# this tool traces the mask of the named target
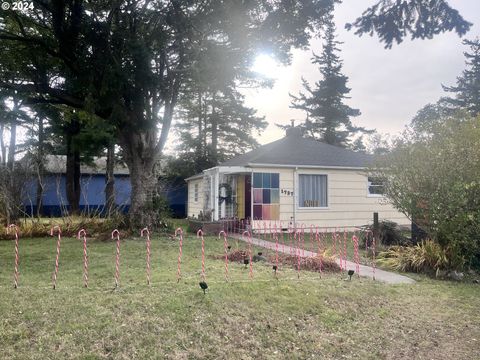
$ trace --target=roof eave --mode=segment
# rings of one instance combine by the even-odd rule
[[[249,163],[248,166],[253,167],[266,167],[289,168],[311,168],[328,169],[351,170],[364,170],[368,168],[367,166],[336,166],[314,165],[300,165],[302,164],[294,165],[273,164],[263,163]]]

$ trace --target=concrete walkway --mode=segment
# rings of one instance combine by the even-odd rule
[[[399,274],[386,271],[376,268],[375,271],[375,280],[376,280],[390,284],[412,284],[416,282],[413,279]],[[252,237],[252,244],[275,251],[275,243]],[[373,267],[359,264],[360,276],[365,277],[373,278]],[[288,254],[294,253],[296,250],[287,245],[279,245],[278,251]],[[302,256],[309,257],[316,257],[317,253],[306,250],[302,251]],[[356,264],[350,261],[346,261],[347,269],[356,270]],[[248,239],[243,239],[241,235],[236,234],[232,234],[231,237],[244,241]],[[335,260],[340,266],[340,259]]]

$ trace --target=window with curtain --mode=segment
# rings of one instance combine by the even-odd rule
[[[198,202],[199,196],[199,184],[195,184],[194,187],[194,202]]]
[[[298,195],[298,206],[302,208],[309,208],[326,207],[328,206],[327,195],[328,195],[327,188],[327,175],[315,175],[299,174]]]
[[[373,196],[383,196],[384,192],[384,183],[382,179],[368,176],[368,195]]]

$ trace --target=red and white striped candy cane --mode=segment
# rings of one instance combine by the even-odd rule
[[[111,235],[112,239],[116,239],[116,251],[115,270],[115,288],[118,288],[119,284],[119,271],[120,251],[120,232],[116,229],[114,230],[113,230]]]
[[[360,269],[359,264],[359,259],[358,238],[354,232],[354,234],[352,238],[354,247],[354,254],[356,269],[357,276],[359,276]]]
[[[321,244],[321,239],[320,241],[321,235],[318,231],[318,226],[316,226],[315,231],[315,239],[317,243],[317,254],[319,258],[320,268],[320,277],[322,274],[322,263]]]
[[[10,224],[7,228],[7,233],[9,233],[9,229],[14,229],[15,237],[15,255],[14,276],[14,289],[18,288],[18,283],[19,273],[18,269],[19,261],[19,252],[18,247],[19,243],[18,228],[15,224]]]
[[[344,263],[344,269],[346,272],[347,268],[347,233],[345,228],[344,231]]]
[[[305,225],[303,222],[301,225],[301,244],[302,254],[301,252],[302,260],[305,256],[305,241],[304,237],[305,229]]]
[[[278,235],[276,231],[275,232],[275,263],[277,271],[278,269],[278,248],[279,244]]]
[[[175,231],[175,237],[179,236],[179,252],[177,264],[177,283],[180,281],[181,277],[181,271],[182,251],[183,235],[183,231],[181,228],[177,228]]]
[[[151,244],[150,237],[150,233],[147,227],[141,230],[141,237],[144,237],[144,233],[146,236],[146,269],[147,285],[150,285],[150,271],[151,273],[150,266],[150,248]]]
[[[61,242],[61,228],[57,225],[53,227],[52,226],[50,233],[51,236],[54,236],[54,230],[58,230],[58,235],[56,251],[55,267],[53,275],[53,289],[56,289],[57,275],[58,275],[59,263],[60,248]]]
[[[314,251],[314,238],[313,225],[310,225],[310,234],[309,238],[310,242],[310,252],[313,253]]]
[[[376,239],[374,233],[372,236],[373,257],[372,262],[373,262],[372,266],[373,270],[373,280],[375,280],[376,261]]]
[[[219,234],[219,240],[223,234],[224,242],[225,262],[225,280],[228,281],[228,248],[227,235],[224,231],[220,231]]]
[[[87,247],[87,243],[86,230],[82,229],[77,233],[77,238],[81,241],[83,237],[83,245],[84,265],[84,287],[87,288],[88,286],[88,264]]]
[[[251,235],[249,231],[245,231],[242,233],[242,237],[247,236],[248,245],[249,263],[250,267],[249,268],[249,276],[251,280],[253,277],[253,272],[252,253],[252,242]]]
[[[202,229],[199,229],[197,232],[197,238],[200,237],[201,237],[201,243],[202,259],[201,266],[202,264],[201,276],[201,280],[205,282],[205,255],[204,238]]]

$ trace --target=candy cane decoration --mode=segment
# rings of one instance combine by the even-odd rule
[[[84,287],[87,288],[88,286],[88,265],[87,246],[87,241],[86,232],[83,228],[77,233],[77,238],[81,241],[83,237],[83,245],[84,265],[84,275],[83,273],[84,281]]]
[[[52,226],[50,233],[51,236],[54,236],[54,230],[58,230],[58,235],[56,251],[55,267],[53,275],[53,288],[55,291],[56,287],[57,277],[58,273],[59,263],[60,247],[61,243],[61,228],[57,225],[53,227]]]
[[[345,228],[344,231],[344,270],[347,270],[347,233]]]
[[[358,238],[354,232],[354,234],[352,238],[354,246],[354,254],[356,269],[357,276],[360,276],[359,271],[360,273],[359,259]]]
[[[376,261],[376,249],[375,251],[376,245],[376,239],[374,234],[372,234],[372,238],[373,256],[373,260],[372,258],[373,264],[372,263],[373,271],[373,280],[375,280]]]
[[[223,234],[224,242],[225,262],[225,281],[229,282],[228,281],[228,248],[227,235],[224,231],[220,231],[219,234],[219,239],[220,239],[222,234]]]
[[[313,253],[314,251],[314,238],[313,225],[310,225],[310,232],[309,236],[310,244],[310,252]]]
[[[250,267],[249,268],[249,276],[251,280],[253,277],[253,272],[252,253],[252,242],[251,235],[249,231],[245,231],[241,234],[243,238],[246,234],[248,241],[248,245],[249,263]]]
[[[204,239],[203,232],[200,228],[197,232],[197,238],[200,237],[201,237],[201,241],[202,261],[201,265],[202,265],[201,279],[204,283],[205,281],[205,256]]]
[[[321,236],[318,231],[318,225],[315,230],[315,239],[317,243],[318,248],[317,253],[318,257],[319,255],[320,271],[320,277],[322,274],[322,262],[321,245],[321,239],[320,241]]]
[[[182,251],[183,235],[183,231],[181,228],[177,228],[175,231],[175,236],[176,238],[178,234],[179,236],[179,252],[177,264],[177,283],[180,281],[181,277],[181,269]]]
[[[275,232],[275,264],[276,266],[275,271],[275,275],[278,269],[278,245],[279,247],[278,241],[278,235],[276,231]]]
[[[113,230],[111,235],[112,239],[116,239],[116,251],[115,270],[115,288],[118,288],[119,284],[119,271],[120,251],[120,232],[116,229],[114,230]]]
[[[15,237],[15,256],[14,277],[14,288],[17,289],[18,287],[18,283],[19,273],[18,269],[19,259],[19,253],[18,246],[19,240],[18,231],[18,227],[14,224],[12,224],[7,227],[7,234],[9,233],[9,229],[13,228],[14,229]]]
[[[146,269],[147,285],[149,285],[149,287],[151,282],[150,279],[150,271],[151,273],[150,264],[150,250],[151,244],[150,237],[150,233],[147,227],[146,227],[140,231],[142,232],[140,234],[143,238],[145,233],[146,237]]]

